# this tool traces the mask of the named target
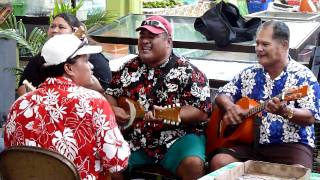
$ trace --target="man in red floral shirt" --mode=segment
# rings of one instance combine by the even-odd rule
[[[126,128],[123,133],[131,148],[131,154],[129,162],[129,169],[150,164],[159,164],[179,177],[183,179],[196,179],[204,175],[205,149],[205,139],[203,135],[203,124],[207,119],[211,108],[209,86],[206,76],[188,61],[181,57],[176,56],[172,51],[172,28],[169,22],[164,18],[160,16],[151,16],[142,22],[141,26],[136,30],[141,32],[138,42],[139,55],[133,59],[124,64],[121,69],[113,74],[113,79],[109,87],[106,91],[108,101],[111,103],[117,119],[118,124],[127,127],[131,113],[127,113],[124,109],[118,106],[117,99],[123,96],[139,102],[143,107],[145,112],[144,118],[135,119],[130,127]],[[172,125],[164,124],[162,118],[156,117],[152,111],[155,109],[160,109],[168,105],[174,105],[179,103],[181,107],[180,116],[181,122],[178,126]]]
[[[101,94],[93,90],[88,89],[83,87],[90,87],[94,82],[92,75],[92,66],[88,61],[88,54],[97,53],[101,52],[101,46],[90,46],[71,34],[65,34],[61,35],[57,35],[48,40],[43,47],[41,54],[45,62],[43,69],[43,73],[48,77],[45,82],[40,85],[39,88],[18,98],[11,108],[5,126],[5,131],[4,138],[6,147],[19,145],[36,146],[56,151],[62,154],[72,161],[76,166],[82,179],[102,179],[105,175],[123,170],[127,165],[130,152],[128,144],[124,139],[116,123],[114,114],[109,104]]]

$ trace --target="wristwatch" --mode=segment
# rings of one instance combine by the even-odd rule
[[[293,118],[294,114],[293,108],[288,107],[287,109],[286,118],[290,120],[291,119]]]

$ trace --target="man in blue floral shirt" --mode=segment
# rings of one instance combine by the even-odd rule
[[[238,145],[228,148],[222,148],[210,153],[211,159],[210,165],[211,170],[215,170],[232,162],[250,160],[248,159],[288,164],[302,165],[308,168],[312,168],[313,156],[313,149],[315,146],[314,122],[320,120],[319,103],[320,92],[319,85],[315,76],[308,68],[290,58],[288,54],[290,34],[289,29],[285,23],[276,21],[267,21],[257,30],[256,44],[255,48],[259,64],[253,66],[245,69],[235,76],[233,80],[220,89],[215,101],[218,106],[225,111],[222,120],[224,124],[234,126],[241,123],[248,111],[235,104],[241,97],[247,97],[258,102],[267,102],[265,107],[258,118],[259,125],[256,142],[251,145]],[[291,101],[282,101],[276,96],[295,87],[297,88],[307,84],[308,87],[307,96]]]
[[[129,160],[129,168],[137,167],[152,164],[159,164],[170,171],[174,174],[183,179],[196,179],[204,175],[205,147],[205,139],[203,135],[203,122],[206,121],[211,110],[210,94],[208,81],[205,75],[188,61],[172,53],[172,28],[169,22],[164,18],[160,16],[151,16],[142,22],[141,26],[136,30],[141,32],[138,42],[139,55],[126,63],[118,71],[113,74],[113,79],[109,87],[106,91],[108,101],[112,104],[119,125],[127,125],[131,114],[126,112],[122,108],[117,106],[117,99],[123,96],[139,102],[145,111],[144,118],[135,119],[132,125],[123,131],[125,139],[129,142],[132,153]],[[169,105],[178,105],[182,106],[179,115],[182,122],[177,126],[162,123],[164,119],[155,116],[153,110],[162,108]]]

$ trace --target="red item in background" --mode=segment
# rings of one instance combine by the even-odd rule
[[[300,4],[300,9],[298,9],[302,12],[317,12],[317,9],[314,3],[315,2],[313,2],[310,0],[302,0]]]
[[[296,4],[296,6],[300,5],[300,0],[288,0],[287,4],[290,5],[295,6]]]

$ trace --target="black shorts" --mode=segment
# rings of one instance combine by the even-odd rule
[[[212,158],[215,154],[222,153],[228,154],[241,161],[252,160],[264,161],[268,162],[286,164],[292,165],[295,164],[299,164],[311,169],[313,164],[313,150],[310,146],[302,144],[296,143],[288,143],[284,144],[264,145],[256,146],[258,147],[253,148],[253,146],[241,145],[235,146],[231,148],[221,148],[215,151],[214,154],[210,154]]]

